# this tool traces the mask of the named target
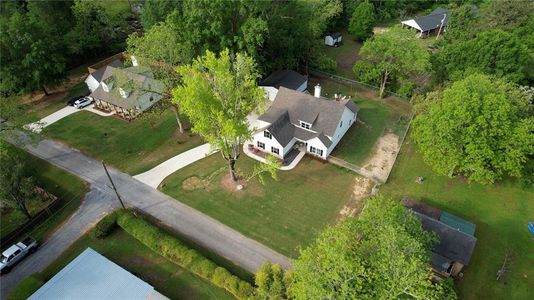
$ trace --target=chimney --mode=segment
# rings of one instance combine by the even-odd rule
[[[318,84],[315,86],[314,95],[315,97],[320,98],[321,96],[321,88],[320,84]]]

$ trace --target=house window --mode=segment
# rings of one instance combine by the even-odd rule
[[[267,138],[272,139],[272,136],[270,132],[266,131],[264,131],[264,137]]]
[[[311,125],[309,123],[303,122],[301,120],[300,125],[302,128],[307,129],[309,130],[311,127]]]
[[[265,151],[265,144],[259,141],[257,143],[258,148],[264,149]]]
[[[274,147],[271,147],[271,152],[275,154],[279,155],[279,149]]]
[[[343,123],[341,120],[340,125],[340,129],[342,127]]]
[[[310,146],[310,153],[317,154],[315,155],[323,156],[323,151],[322,149],[318,149],[312,146]]]

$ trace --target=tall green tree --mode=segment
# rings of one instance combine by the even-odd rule
[[[26,167],[23,160],[14,149],[14,148],[7,145],[3,140],[0,144],[0,200],[3,204],[14,208],[20,211],[29,219],[32,217],[28,209],[28,203],[38,198],[35,188],[36,187],[33,178],[26,176],[25,171]]]
[[[372,35],[373,31],[373,27],[375,23],[374,6],[367,1],[366,1],[359,4],[354,11],[350,20],[349,28],[349,32],[355,36],[358,41],[364,41]]]
[[[526,77],[527,71],[525,67],[533,58],[525,41],[525,37],[519,37],[514,34],[500,30],[491,30],[480,33],[474,38],[466,41],[461,40],[445,45],[434,62],[435,75],[437,76],[438,81],[451,80],[457,80],[462,78],[467,74],[475,72],[490,74],[505,78],[513,82],[520,83],[524,83],[527,79]]]
[[[182,78],[182,84],[174,89],[174,100],[188,117],[192,124],[192,130],[202,136],[206,141],[219,150],[223,158],[227,161],[231,177],[235,182],[237,178],[235,164],[240,155],[241,144],[250,138],[252,133],[248,126],[247,115],[262,108],[266,101],[264,93],[257,85],[258,74],[254,60],[248,56],[240,53],[233,55],[226,48],[217,57],[213,52],[207,51],[205,55],[194,60],[192,64],[179,67],[178,70]]]
[[[283,269],[277,264],[273,264],[266,262],[256,271],[255,276],[256,291],[254,299],[262,300],[266,300],[285,299],[289,298],[287,287],[289,284],[290,277],[287,275],[291,273],[285,273]]]
[[[67,38],[69,42],[70,51],[75,54],[81,54],[85,55],[88,53],[95,55],[99,49],[103,49],[106,48],[106,44],[111,41],[114,36],[111,17],[102,2],[94,1],[74,0],[72,11],[74,16],[75,22],[74,26],[68,34]]]
[[[523,167],[529,156],[534,154],[534,119],[529,111],[528,96],[517,87],[501,79],[481,74],[473,74],[447,88],[440,96],[433,95],[433,101],[429,101],[421,114],[416,117],[413,123],[413,134],[425,161],[439,174],[452,176],[462,174],[470,180],[486,184],[508,175],[521,178]]]
[[[430,250],[436,238],[421,228],[421,221],[397,202],[383,197],[375,197],[365,201],[365,207],[358,218],[346,218],[334,226],[328,228],[308,247],[301,251],[300,255],[293,263],[292,282],[290,286],[290,294],[296,299],[402,299],[406,298],[425,299],[454,299],[456,295],[439,284],[434,284],[430,281],[431,269],[428,264]]]
[[[534,15],[534,2],[525,0],[500,0],[498,1],[490,1],[482,10],[482,14],[479,27],[483,29],[496,29],[506,31],[510,31],[518,27],[524,26],[532,15]]]
[[[392,80],[408,80],[413,74],[420,74],[429,68],[430,64],[428,51],[421,47],[413,33],[408,30],[399,27],[395,27],[385,33],[376,35],[372,38],[366,41],[360,50],[361,60],[356,63],[353,68],[354,72],[359,80],[373,84],[380,84],[380,97],[383,97],[387,86]]]
[[[153,26],[160,22],[164,22],[168,15],[178,10],[181,10],[181,0],[146,0],[144,2],[141,14],[141,21],[143,28],[145,32],[149,31]]]

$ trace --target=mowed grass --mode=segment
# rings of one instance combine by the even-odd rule
[[[62,119],[44,129],[43,133],[47,136],[65,143],[72,147],[76,148],[94,158],[101,160],[131,175],[139,174],[180,153],[202,144],[200,136],[190,134],[187,130],[183,135],[179,133],[173,112],[169,110],[163,113],[152,123],[142,118],[128,122],[115,117],[103,117],[90,112],[84,111],[79,112]]]
[[[78,208],[88,189],[87,185],[84,181],[73,175],[49,163],[26,152],[18,148],[15,148],[24,159],[28,167],[25,174],[34,178],[36,185],[42,188],[58,197],[60,202],[59,208],[48,218],[40,224],[30,230],[29,234],[38,240],[43,241],[51,235],[59,225],[63,222]],[[0,232],[2,237],[14,230],[26,221],[25,215],[17,211],[11,211],[9,216],[1,215],[1,225]],[[2,147],[15,147],[1,140]],[[38,208],[33,209],[32,213],[39,211],[42,207],[40,204]],[[33,203],[30,207],[34,207]]]
[[[296,257],[298,253],[297,246],[305,247],[328,225],[335,221],[340,210],[350,197],[354,175],[329,164],[306,157],[292,171],[278,171],[278,182],[268,177],[263,187],[256,179],[251,180],[242,191],[229,191],[223,188],[220,182],[222,177],[228,174],[225,163],[217,153],[182,169],[165,179],[161,188],[163,192],[241,232],[245,235],[262,243],[285,255]],[[243,154],[237,162],[237,168],[243,172],[249,173],[256,162],[247,157]],[[196,187],[191,183],[196,182]]]
[[[470,264],[464,271],[464,277],[457,282],[456,287],[461,299],[532,299],[534,288],[534,239],[530,234],[527,227],[528,221],[534,220],[534,189],[523,189],[517,181],[507,180],[487,186],[467,182],[461,179],[438,176],[423,161],[411,139],[407,139],[389,179],[388,183],[381,188],[381,192],[400,200],[402,196],[411,196],[475,223],[477,227],[475,235],[478,240]],[[496,281],[496,273],[502,266],[506,253],[511,255],[508,270],[500,281]],[[416,176],[424,176],[423,184],[415,183]]]
[[[69,248],[55,261],[44,270],[41,274],[46,280],[50,279],[65,266],[75,258],[82,252],[89,247],[93,249],[131,273],[145,281],[151,285],[159,292],[171,299],[234,299],[231,295],[182,268],[156,253],[129,235],[123,230],[118,228],[109,236],[102,240],[95,239],[90,234],[86,234],[78,240]]]

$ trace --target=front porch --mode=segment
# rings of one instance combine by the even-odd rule
[[[279,159],[282,164],[281,170],[290,170],[296,167],[296,166],[300,161],[305,154],[305,148],[304,151],[299,148],[293,148],[285,155],[284,159]],[[249,157],[260,162],[265,163],[267,155],[271,154],[266,152],[260,149],[255,147],[251,144],[247,143],[243,145],[243,152]]]
[[[113,113],[117,116],[128,121],[130,121],[136,118],[141,112],[137,109],[127,109],[102,100],[98,99],[95,98],[94,108],[103,112],[108,113]]]

